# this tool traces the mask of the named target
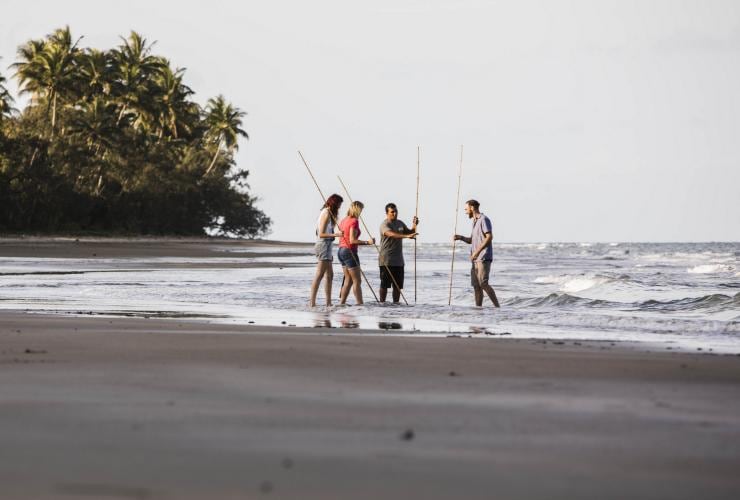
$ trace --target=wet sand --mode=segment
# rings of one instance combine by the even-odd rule
[[[175,238],[171,237],[153,238],[143,237],[139,238],[43,237],[0,237],[0,257],[104,259],[115,258],[162,258],[166,257],[185,258],[236,258],[244,255],[241,251],[248,250],[251,257],[268,257],[277,255],[272,251],[259,252],[261,248],[278,246],[305,247],[305,253],[281,253],[280,256],[313,255],[313,245],[309,243],[286,242],[269,240],[238,240],[223,238]]]
[[[421,338],[372,335],[354,330],[250,327],[155,319],[51,316],[0,310],[0,498],[40,498],[295,498],[306,499],[349,498],[584,498],[740,498],[740,357],[694,353],[650,352],[643,347],[605,342],[540,341],[482,338]]]

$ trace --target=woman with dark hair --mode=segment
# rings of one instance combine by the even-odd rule
[[[320,212],[317,222],[316,232],[317,240],[315,246],[315,251],[318,262],[314,279],[311,286],[310,303],[310,307],[315,307],[318,290],[322,279],[326,277],[325,285],[326,299],[326,305],[331,307],[331,296],[333,276],[333,270],[332,265],[333,257],[332,255],[334,238],[343,236],[342,232],[336,230],[335,225],[339,209],[344,199],[339,194],[332,194],[326,201]]]

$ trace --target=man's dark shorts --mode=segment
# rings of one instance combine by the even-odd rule
[[[391,288],[393,286],[393,281],[391,278],[391,274],[401,290],[404,286],[404,266],[386,266],[380,266],[380,273],[381,283],[380,288],[387,289]],[[389,269],[391,273],[389,276],[387,269]]]
[[[489,284],[491,265],[492,265],[491,261],[476,261],[472,263],[471,270],[471,286],[474,288],[482,288]]]

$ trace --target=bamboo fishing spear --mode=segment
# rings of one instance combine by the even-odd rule
[[[419,182],[420,160],[420,148],[421,147],[417,146],[417,172],[416,195],[415,219],[419,220],[418,219],[419,193]],[[417,240],[418,239],[414,238],[414,301],[416,305],[417,299]]]
[[[301,158],[313,181],[325,205],[327,199],[324,195],[319,186],[308,164],[305,159],[300,150],[298,150],[298,153]],[[373,288],[369,282],[364,272],[361,268],[354,253],[350,252],[352,256],[355,263],[360,270],[362,277],[364,278],[367,285],[370,289],[376,301],[376,302],[380,302]],[[330,209],[329,213],[334,223],[335,227],[338,227],[338,221]]]
[[[395,287],[399,290],[400,294],[404,301],[406,305],[409,305],[402,291],[393,275],[390,271],[389,267],[385,264],[383,264]],[[347,196],[350,201],[350,203],[354,203],[349,193],[347,188],[343,182],[341,177],[337,176]],[[359,218],[366,232],[370,235],[371,234],[360,213]],[[380,249],[375,242],[373,245],[378,253],[380,254]]]
[[[456,211],[454,227],[454,235],[458,234],[457,233],[457,226],[459,211],[459,206],[460,190],[462,169],[463,155],[463,147],[461,144],[460,151],[460,159],[458,179],[458,183],[456,205]],[[449,292],[448,305],[451,305],[452,293],[452,285],[454,268],[454,264],[456,244],[456,240],[453,235],[453,242],[452,255],[450,276],[449,287]]]

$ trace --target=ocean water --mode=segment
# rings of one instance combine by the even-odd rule
[[[0,310],[18,309],[49,313],[119,315],[154,317],[194,318],[223,323],[357,328],[387,335],[463,336],[626,341],[643,341],[679,349],[740,354],[740,243],[549,243],[533,244],[495,243],[492,282],[502,307],[494,310],[487,298],[483,308],[474,307],[469,277],[468,245],[458,245],[453,276],[452,306],[448,306],[452,244],[418,244],[416,294],[413,270],[413,243],[404,243],[407,262],[405,296],[411,305],[376,304],[369,289],[364,286],[365,305],[325,308],[321,289],[318,308],[308,308],[308,294],[315,267],[311,246],[225,247],[234,257],[197,259],[179,258],[81,259],[37,258],[0,258]],[[372,287],[379,284],[376,252],[372,247],[361,247],[360,257]],[[233,265],[257,262],[278,262],[278,268],[240,268]],[[335,258],[334,296],[336,304],[342,272]]]

